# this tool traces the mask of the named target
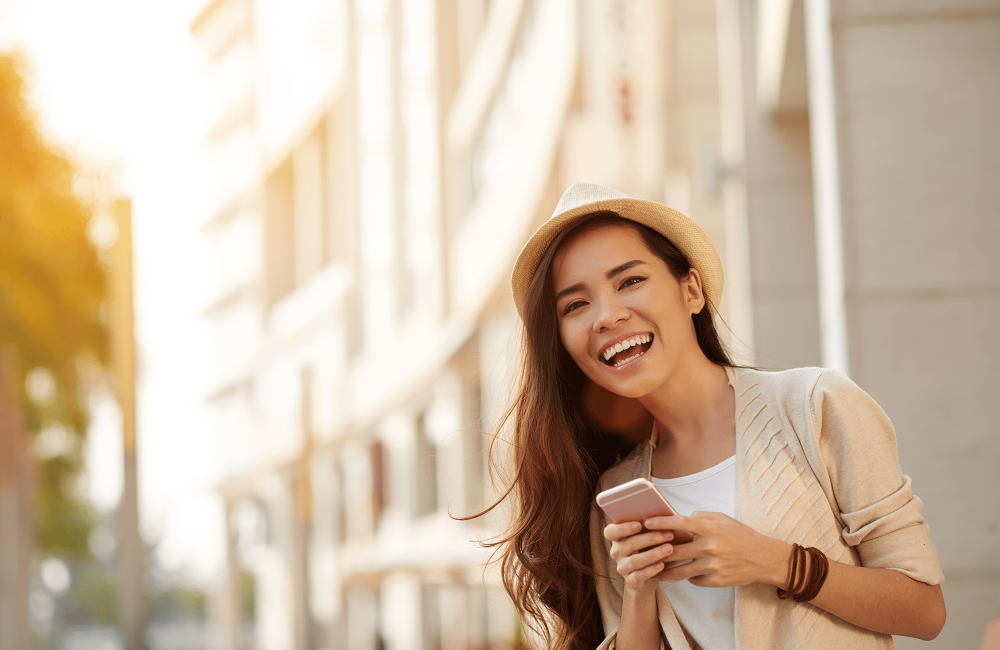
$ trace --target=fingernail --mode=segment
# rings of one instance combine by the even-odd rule
[[[672,552],[672,547],[670,544],[666,544],[662,546],[661,547],[661,551],[665,554]]]
[[[671,532],[664,533],[663,540],[666,541],[672,540],[674,538],[674,534],[672,532]]]
[[[632,531],[636,531],[640,530],[641,526],[638,522],[633,522],[630,527]]]

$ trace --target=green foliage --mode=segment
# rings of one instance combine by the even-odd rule
[[[72,491],[63,484],[76,475],[79,469],[78,457],[57,456],[41,462],[39,482],[36,495],[36,536],[39,547],[47,553],[78,560],[89,557],[86,542],[96,523],[96,518],[92,508],[67,493]]]
[[[42,551],[80,557],[86,555],[86,538],[93,519],[73,488],[88,419],[84,397],[88,386],[81,369],[106,367],[106,335],[100,312],[105,296],[104,272],[95,249],[86,234],[93,207],[74,192],[75,166],[42,138],[24,94],[24,78],[18,58],[0,54],[0,289],[0,353],[12,366],[15,392],[13,402],[24,406],[25,423],[32,436],[47,426],[62,425],[76,440],[76,444],[43,461],[40,467],[36,526]],[[47,370],[55,380],[55,394],[41,403],[30,400],[24,389],[26,374],[38,366]]]
[[[237,575],[240,598],[243,612],[248,620],[256,620],[256,580],[254,574],[246,569],[240,568]]]
[[[67,623],[84,625],[95,624],[117,624],[119,591],[115,577],[98,564],[90,563],[81,567],[75,573],[73,582],[69,595],[71,599],[66,606],[66,615]]]
[[[152,598],[149,609],[150,619],[155,620],[204,619],[206,615],[207,605],[205,594],[198,590],[174,586],[161,591]]]

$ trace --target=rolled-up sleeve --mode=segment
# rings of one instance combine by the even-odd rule
[[[842,373],[828,370],[818,376],[809,400],[811,427],[840,512],[843,539],[856,550],[863,566],[894,569],[916,580],[933,585],[943,583],[944,577],[922,512],[922,503],[913,493],[911,479],[900,472],[895,435],[891,422],[875,401]]]

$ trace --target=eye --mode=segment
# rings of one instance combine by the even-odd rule
[[[620,290],[640,283],[645,281],[647,279],[645,277],[637,276],[632,276],[623,280],[620,286]]]
[[[586,305],[586,301],[580,300],[575,300],[566,305],[563,311],[564,316]]]

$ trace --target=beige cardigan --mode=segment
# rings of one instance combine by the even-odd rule
[[[736,446],[737,488],[735,513],[738,520],[769,536],[822,549],[830,559],[849,564],[893,569],[927,584],[940,584],[944,579],[921,510],[921,501],[911,493],[911,479],[900,473],[893,427],[877,404],[843,374],[816,367],[779,372],[727,369],[736,400]],[[773,586],[758,583],[736,588],[735,609],[736,647],[741,650],[895,648],[892,637],[858,628],[810,604],[778,599]],[[603,528],[610,522],[595,505],[591,518],[593,560],[598,572],[597,591],[606,637],[599,650],[613,649],[621,615],[624,584],[609,553],[611,544],[603,538]],[[603,474],[600,491],[638,477],[651,477],[651,453],[657,443],[654,436]],[[697,647],[679,624],[663,591],[657,590],[657,606],[666,649],[689,650]]]

